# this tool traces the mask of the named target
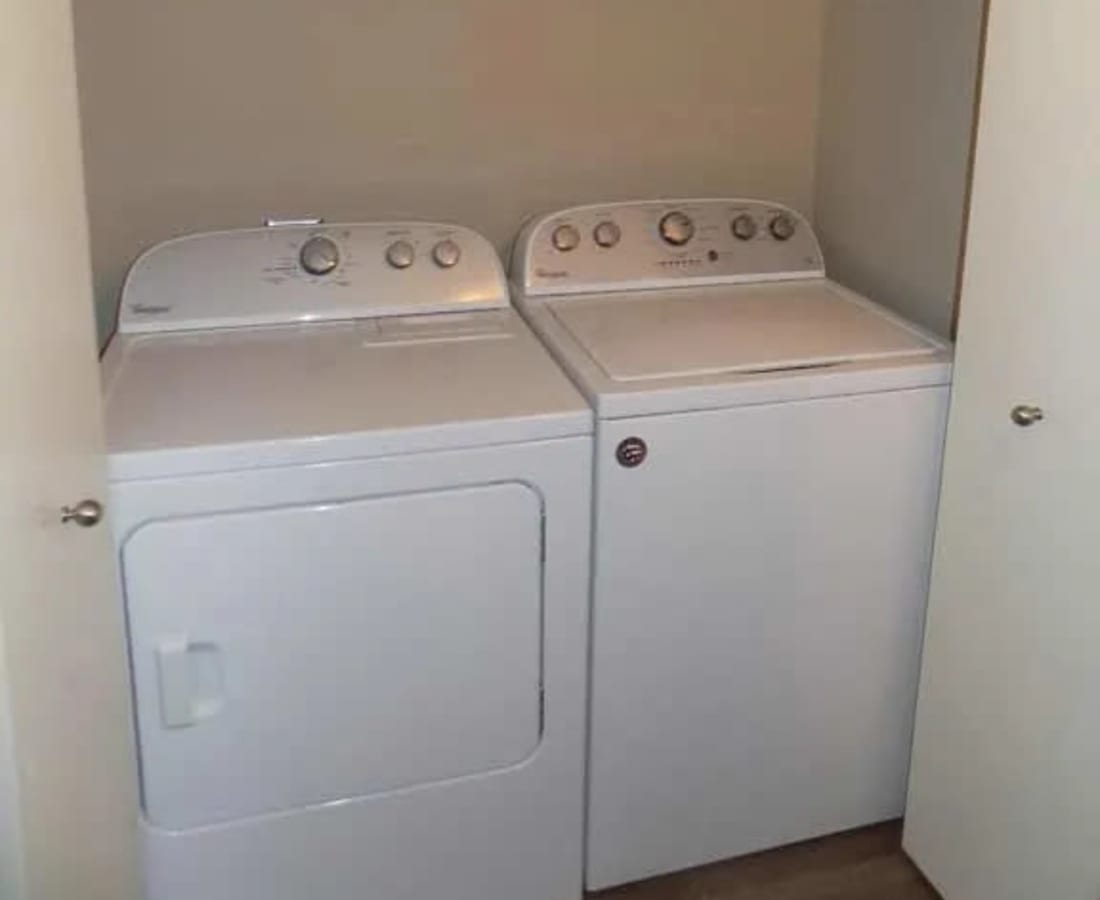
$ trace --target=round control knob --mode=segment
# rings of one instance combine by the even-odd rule
[[[580,232],[573,225],[560,225],[552,232],[552,242],[554,247],[560,252],[569,252],[575,249],[579,246],[581,239]]]
[[[415,249],[410,242],[403,240],[399,240],[390,245],[386,252],[386,259],[389,265],[397,269],[406,269],[410,267],[415,260]]]
[[[772,219],[769,227],[772,235],[776,240],[785,242],[791,239],[794,235],[796,231],[796,223],[788,214],[779,214]]]
[[[339,249],[335,242],[324,236],[315,236],[306,241],[301,248],[299,255],[299,262],[304,271],[315,276],[321,276],[328,275],[336,269],[340,261]]]
[[[441,268],[446,269],[453,267],[460,261],[462,255],[460,246],[454,241],[449,239],[438,242],[434,247],[432,251],[432,257],[435,264]]]
[[[690,217],[678,210],[667,214],[660,220],[659,231],[662,238],[665,242],[673,246],[683,246],[691,241],[695,233],[695,226]]]
[[[621,238],[621,228],[614,222],[609,220],[600,222],[595,228],[593,234],[593,238],[596,244],[603,248],[611,248],[617,245]]]
[[[749,241],[756,237],[758,230],[758,225],[756,219],[749,214],[745,213],[738,216],[733,220],[731,228],[735,237],[742,241]]]

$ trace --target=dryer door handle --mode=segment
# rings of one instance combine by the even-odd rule
[[[221,653],[216,645],[206,642],[193,642],[186,636],[178,636],[161,642],[156,651],[158,670],[161,721],[166,730],[191,727],[217,714],[224,705],[224,698]]]

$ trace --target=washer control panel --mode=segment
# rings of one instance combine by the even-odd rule
[[[767,201],[728,199],[632,202],[577,207],[544,216],[529,224],[517,242],[513,258],[512,277],[529,296],[656,288],[689,284],[722,284],[824,277],[824,263],[819,243],[807,219],[791,208]]]
[[[130,270],[123,291],[118,330],[128,333],[352,319],[505,307],[509,305],[507,285],[496,250],[484,237],[469,229],[449,224],[408,222],[317,225],[296,222],[262,228],[191,235],[157,245],[140,257]]]

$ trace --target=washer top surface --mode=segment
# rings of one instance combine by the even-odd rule
[[[171,241],[159,262],[156,248],[138,262],[124,292],[120,330],[107,349],[103,369],[110,476],[116,480],[183,475],[555,438],[591,432],[591,411],[511,306],[496,252],[483,238],[462,228],[402,224],[279,229],[280,258],[273,261],[264,254],[274,239],[269,231],[232,232]],[[331,235],[340,260],[330,276],[297,271],[297,256],[311,240]],[[446,268],[431,260],[431,247],[443,239],[460,247],[459,262]],[[400,270],[385,260],[398,241],[413,247],[414,262]],[[322,254],[315,266],[329,266],[332,257]],[[338,276],[346,285],[325,281]],[[240,252],[226,251],[226,240]]]
[[[823,280],[736,287],[647,291],[638,296],[620,293],[568,299],[551,306],[554,315],[609,377],[616,381],[635,381],[721,374],[746,374],[829,367],[847,363],[934,354],[938,349],[921,336],[898,325]]]
[[[944,341],[826,278],[821,250],[808,222],[796,212],[776,204],[741,200],[699,200],[631,203],[576,208],[546,216],[530,224],[517,243],[511,274],[520,308],[590,400],[600,418],[614,418],[947,384],[951,377],[951,350]]]

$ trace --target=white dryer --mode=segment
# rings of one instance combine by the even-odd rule
[[[509,304],[503,272],[492,246],[470,230],[446,225],[397,223],[263,229],[192,236],[158,246],[135,263],[124,288],[120,329],[104,359],[112,512],[129,634],[140,761],[145,871],[149,900],[425,900],[564,900],[581,891],[591,437],[591,411]]]
[[[532,222],[518,241],[512,274],[522,310],[592,403],[597,415],[587,886],[596,889],[899,816],[903,808],[951,363],[948,345],[827,279],[818,242],[804,218],[777,204],[734,200],[606,204],[565,210]]]

